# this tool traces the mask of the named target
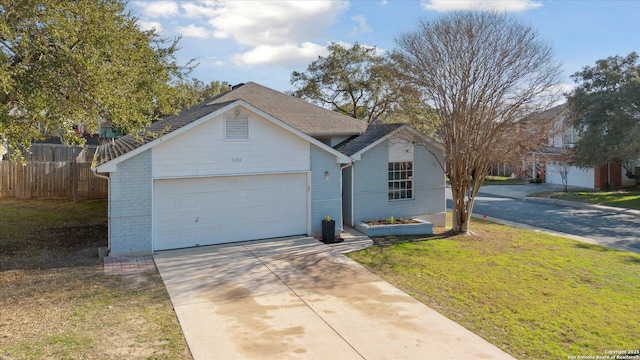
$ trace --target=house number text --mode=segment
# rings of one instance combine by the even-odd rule
[[[242,158],[231,158],[231,161],[235,163],[240,163],[242,160]]]

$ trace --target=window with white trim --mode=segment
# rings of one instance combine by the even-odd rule
[[[581,132],[576,128],[570,125],[566,125],[566,126],[563,133],[563,145],[565,145],[569,147],[572,147],[580,140],[581,136]]]
[[[388,165],[388,196],[389,200],[408,199],[413,199],[413,162],[409,161],[410,162],[390,162]]]
[[[248,116],[227,116],[225,119],[225,140],[249,140],[249,120]]]

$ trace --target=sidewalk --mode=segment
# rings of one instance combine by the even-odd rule
[[[526,201],[531,201],[554,204],[583,209],[592,209],[634,215],[640,217],[640,210],[615,207],[572,201],[551,198],[537,197],[529,197],[528,195],[533,193],[544,192],[563,191],[565,186],[554,184],[545,184],[500,185],[494,185],[484,186],[480,189],[480,193],[494,196],[498,196],[519,199]],[[568,186],[568,190],[583,190],[584,188]]]

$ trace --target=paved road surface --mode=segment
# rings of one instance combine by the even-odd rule
[[[587,238],[601,245],[640,253],[640,216],[622,211],[608,209],[582,208],[521,199],[527,189],[517,187],[526,185],[515,185],[515,191],[509,186],[502,186],[498,189],[494,186],[481,191],[476,199],[474,210],[474,214],[487,216],[530,226]],[[452,207],[450,189],[447,194],[447,208]]]

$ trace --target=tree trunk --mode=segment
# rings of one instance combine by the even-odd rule
[[[455,176],[455,174],[449,174],[450,178],[453,202],[452,219],[452,230],[457,233],[469,233],[469,226],[476,196],[488,172],[489,165],[477,166],[478,171],[474,172],[472,177],[464,175]]]
[[[471,213],[469,205],[473,200],[472,198],[467,201],[468,184],[464,181],[461,183],[454,183],[452,180],[451,186],[453,202],[452,223],[452,230],[456,233],[468,233],[470,219]]]

